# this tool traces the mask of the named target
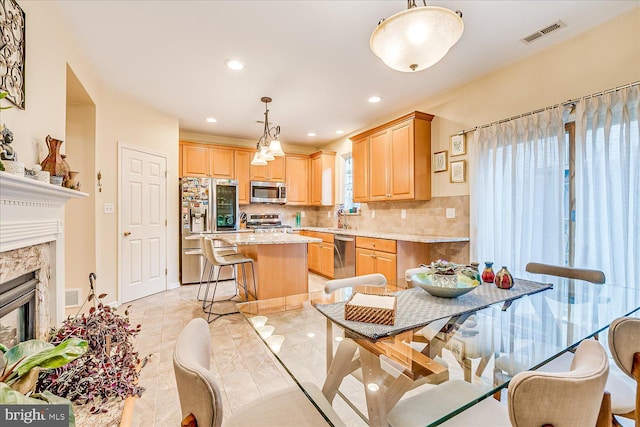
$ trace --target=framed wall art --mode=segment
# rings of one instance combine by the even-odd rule
[[[450,151],[452,157],[466,154],[466,147],[465,134],[450,135]]]
[[[434,172],[443,172],[447,170],[447,150],[435,153],[434,152],[433,161],[433,168]]]
[[[451,162],[450,164],[451,168],[451,172],[450,181],[453,183],[462,183],[466,181],[465,161],[463,159],[459,161]]]
[[[0,0],[0,91],[7,92],[6,99],[22,110],[25,108],[25,86],[24,82],[25,70],[25,14],[16,1],[17,0]]]

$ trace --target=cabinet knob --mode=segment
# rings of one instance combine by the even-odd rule
[[[375,243],[372,243],[372,246],[375,247]]]

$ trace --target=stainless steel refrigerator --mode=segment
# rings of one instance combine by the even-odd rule
[[[197,177],[184,177],[180,179],[181,205],[181,283],[198,283],[201,278],[204,262],[199,239],[201,233],[235,232],[239,228],[238,207],[238,182],[234,180],[203,178]],[[233,271],[229,268],[225,268],[221,274],[220,279],[228,279],[233,277]]]

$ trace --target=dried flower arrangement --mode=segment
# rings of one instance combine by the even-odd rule
[[[423,266],[429,269],[431,273],[445,275],[455,275],[459,269],[460,265],[444,260],[440,259],[433,262],[429,265],[425,265]]]
[[[42,375],[39,382],[39,390],[47,390],[81,404],[91,403],[90,412],[95,414],[105,412],[104,406],[111,397],[123,399],[129,396],[141,396],[145,388],[138,386],[139,371],[147,359],[141,360],[131,341],[139,334],[141,325],[131,326],[128,316],[128,306],[123,316],[117,313],[116,309],[104,304],[102,300],[107,294],[95,295],[94,285],[95,273],[89,275],[90,285],[90,293],[77,314],[66,319],[60,329],[52,331],[51,343],[56,344],[70,337],[82,338],[89,342],[88,350],[85,356],[53,371]],[[92,302],[93,306],[87,314],[79,314],[86,302]]]

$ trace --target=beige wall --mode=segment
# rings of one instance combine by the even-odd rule
[[[178,163],[178,119],[161,113],[124,96],[111,88],[104,87],[91,65],[68,30],[55,2],[21,2],[27,17],[26,88],[26,110],[22,111],[15,108],[3,111],[2,120],[14,133],[15,147],[21,160],[28,166],[40,161],[46,152],[44,139],[48,134],[66,141],[66,79],[67,65],[71,68],[96,106],[96,142],[94,170],[88,170],[81,175],[82,190],[95,196],[95,218],[96,238],[95,242],[97,283],[98,291],[108,293],[107,302],[118,300],[118,216],[103,214],[103,203],[108,202],[117,203],[118,142],[147,148],[167,156],[169,165],[167,206],[168,218],[168,285],[176,284],[178,280],[178,210],[177,191],[169,191],[177,185]],[[98,170],[103,172],[103,193],[96,193],[95,177]],[[81,247],[87,243],[70,235],[65,244]],[[64,143],[61,151],[67,150]],[[72,201],[67,209],[72,208]]]

